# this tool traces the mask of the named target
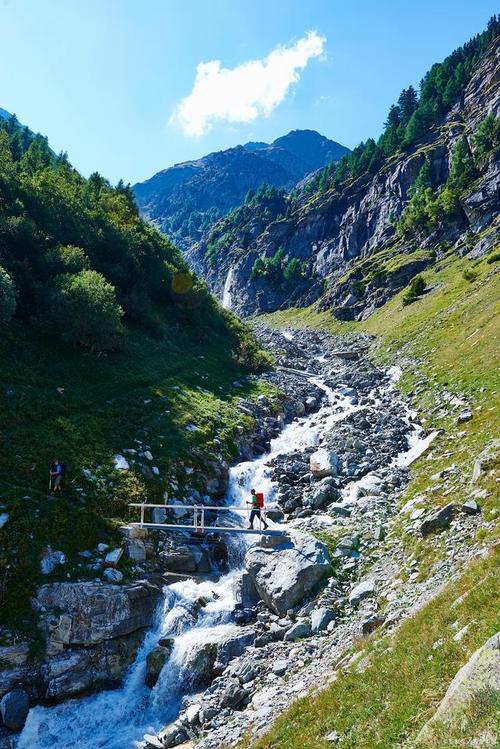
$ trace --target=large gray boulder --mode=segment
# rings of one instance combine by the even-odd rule
[[[70,646],[87,646],[130,634],[151,625],[158,599],[161,594],[161,589],[144,582],[128,585],[103,584],[99,582],[81,582],[77,583],[57,583],[44,585],[39,588],[35,602],[35,608],[44,615],[42,619],[45,629],[48,653],[57,653]]]
[[[341,466],[340,460],[336,453],[330,450],[324,448],[320,448],[310,456],[310,468],[311,472],[315,477],[319,478],[331,476],[335,476],[339,473]]]
[[[247,553],[245,561],[246,569],[253,579],[257,591],[264,602],[279,615],[284,616],[288,610],[300,603],[330,572],[330,560],[326,547],[319,541],[308,534],[294,531],[283,543],[274,547],[266,547],[259,545],[252,546]]]
[[[493,713],[500,697],[500,632],[498,632],[473,654],[467,663],[457,672],[444,697],[433,716],[424,726],[417,737],[415,747],[438,746],[440,736],[448,736],[455,726],[463,724],[464,719],[472,703],[482,700],[483,704],[482,712],[484,716],[489,696]],[[485,746],[488,744],[477,741],[471,741],[467,746]],[[477,739],[480,737],[470,736],[469,739]],[[494,714],[491,722],[496,723]],[[497,745],[493,742],[491,746]]]

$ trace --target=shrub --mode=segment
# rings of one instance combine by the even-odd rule
[[[8,273],[0,266],[0,323],[8,323],[14,314],[16,307],[16,297],[14,284]]]
[[[63,274],[57,280],[51,302],[51,321],[59,332],[63,341],[99,351],[116,349],[123,339],[124,331],[121,322],[123,311],[116,301],[114,287],[101,275],[93,270],[84,270],[74,275]]]
[[[79,247],[68,245],[60,245],[47,251],[46,259],[50,269],[54,274],[63,273],[68,273],[73,274],[90,268],[90,261],[84,250]]]
[[[421,275],[416,275],[413,279],[410,284],[407,291],[403,297],[403,304],[404,306],[408,305],[412,303],[425,291],[426,287],[426,283]]]
[[[476,272],[470,269],[465,269],[462,274],[464,279],[470,282],[474,282],[477,279],[478,275]]]

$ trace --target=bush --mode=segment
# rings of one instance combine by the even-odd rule
[[[477,272],[474,271],[470,269],[465,269],[462,274],[464,279],[470,282],[474,282],[477,278],[478,276]]]
[[[0,323],[8,323],[14,314],[16,307],[16,297],[14,284],[8,273],[0,266]]]
[[[421,275],[416,275],[413,279],[410,284],[407,291],[403,297],[403,304],[404,306],[408,305],[412,303],[425,291],[426,287],[426,283]]]
[[[46,260],[53,274],[64,273],[68,273],[73,274],[90,268],[90,261],[84,250],[79,247],[68,245],[60,245],[46,252]]]
[[[116,349],[122,342],[124,331],[121,321],[123,311],[116,301],[114,287],[101,275],[93,270],[84,270],[74,275],[63,274],[57,279],[51,302],[51,321],[59,332],[63,341],[99,351]]]

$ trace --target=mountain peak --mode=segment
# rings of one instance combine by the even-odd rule
[[[200,159],[178,164],[159,172],[149,179],[134,186],[136,199],[143,216],[153,221],[165,232],[173,237],[181,246],[188,247],[215,221],[243,202],[247,192],[265,183],[278,188],[291,189],[307,175],[333,161],[337,161],[350,150],[313,130],[293,130],[269,144],[264,142],[251,142],[208,154]]]

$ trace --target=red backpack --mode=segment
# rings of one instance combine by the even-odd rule
[[[264,494],[262,493],[256,493],[257,500],[257,504],[259,508],[263,508],[264,506]]]

